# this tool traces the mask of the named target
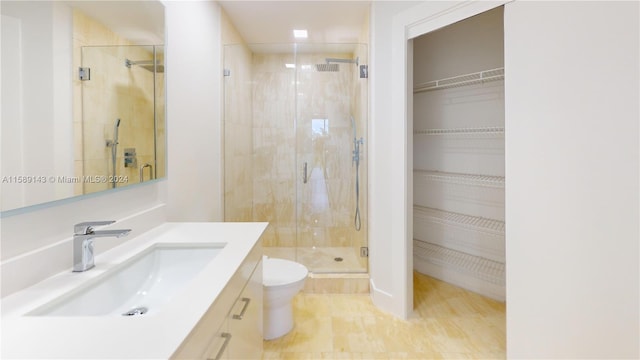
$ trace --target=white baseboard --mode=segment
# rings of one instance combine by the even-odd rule
[[[372,301],[377,307],[386,312],[393,313],[394,306],[393,299],[393,295],[376,287],[373,279],[370,279],[370,294]]]

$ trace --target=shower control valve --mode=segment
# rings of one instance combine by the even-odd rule
[[[137,158],[136,149],[134,148],[125,148],[124,153],[124,166],[127,167],[137,167]]]

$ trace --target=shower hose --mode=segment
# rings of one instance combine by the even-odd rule
[[[354,147],[352,155],[353,155],[352,160],[356,167],[356,179],[355,183],[356,201],[356,207],[354,219],[354,224],[356,231],[361,231],[361,219],[359,205],[359,173],[360,151],[360,145],[364,143],[364,139],[361,137],[359,141],[356,135],[356,125],[353,116],[351,116],[351,122],[353,130],[353,143]]]
[[[358,140],[354,139],[355,146],[354,155],[354,159],[356,167],[356,180],[355,184],[356,200],[356,207],[354,219],[354,225],[356,230],[360,232],[361,226],[361,221],[359,205],[359,147]]]

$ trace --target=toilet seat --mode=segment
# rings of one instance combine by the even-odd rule
[[[265,258],[263,261],[263,285],[267,287],[280,286],[295,283],[306,279],[308,272],[306,267],[296,262],[284,259],[270,258]]]

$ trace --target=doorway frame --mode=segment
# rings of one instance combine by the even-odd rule
[[[392,208],[400,210],[394,212],[391,222],[398,225],[394,238],[405,239],[392,247],[391,262],[402,265],[393,269],[393,281],[398,287],[394,289],[393,304],[393,313],[404,319],[411,318],[413,310],[413,151],[413,39],[417,37],[503,5],[515,0],[506,1],[467,1],[445,2],[427,2],[410,8],[394,16],[392,23],[392,56],[391,67],[398,76],[393,76],[391,103],[391,111],[393,118],[402,119],[390,134],[392,144],[400,144],[393,153],[393,166],[392,173],[400,175],[394,177],[392,187],[399,196],[394,196]]]

